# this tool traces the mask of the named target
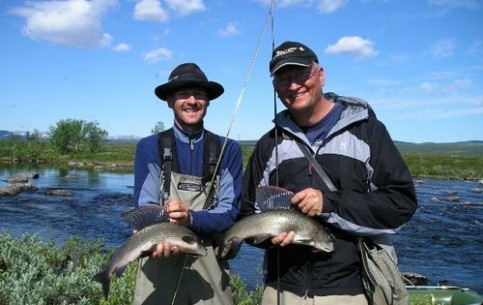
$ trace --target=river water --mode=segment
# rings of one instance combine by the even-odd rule
[[[10,166],[1,165],[0,170],[0,188],[4,187],[8,179],[18,173],[34,172],[39,174],[39,178],[28,181],[39,188],[33,192],[23,192],[15,196],[0,197],[0,230],[7,230],[14,236],[19,237],[25,233],[39,234],[42,239],[48,241],[53,240],[60,245],[73,236],[79,236],[86,240],[96,240],[103,239],[107,247],[119,247],[130,235],[130,229],[121,217],[121,213],[132,209],[133,175],[114,172],[73,169],[43,168],[14,165]],[[399,256],[401,271],[414,272],[425,275],[433,286],[443,282],[470,288],[483,294],[483,279],[481,273],[483,269],[483,185],[477,182],[470,182],[451,180],[426,180],[417,181],[417,192],[420,207],[413,218],[407,224],[394,238],[395,246]],[[237,257],[230,261],[232,271],[238,273],[245,281],[248,288],[252,289],[262,282],[261,266],[263,254],[261,250],[244,244]],[[50,190],[61,189],[70,191],[71,195],[67,196],[50,195]]]

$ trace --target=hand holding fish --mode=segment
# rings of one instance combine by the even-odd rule
[[[288,245],[291,244],[295,237],[295,232],[291,231],[289,232],[283,232],[276,236],[271,239],[271,241],[274,245],[283,247]]]
[[[157,244],[152,247],[152,252],[150,256],[150,257],[154,259],[157,258],[168,257],[172,255],[177,255],[181,253],[178,246],[170,244],[170,243],[165,241],[165,242]]]
[[[316,189],[311,188],[307,188],[297,193],[292,197],[291,202],[292,204],[297,206],[298,209],[303,213],[311,217],[322,214],[323,202],[323,195],[321,191]]]
[[[179,200],[173,200],[168,203],[166,207],[166,211],[169,217],[170,221],[170,222],[179,224],[180,225],[185,226],[189,226],[191,223],[191,214],[189,208],[187,204]]]
[[[328,252],[334,252],[334,238],[326,226],[321,222],[310,215],[320,215],[322,211],[323,201],[323,197],[321,192],[315,189],[309,188],[297,193],[297,198],[291,191],[275,186],[259,186],[256,191],[256,203],[260,211],[243,218],[238,221],[228,230],[224,233],[224,237],[218,255],[222,259],[228,257],[228,259],[232,258],[233,253],[232,249],[239,249],[243,240],[248,240],[253,245],[262,245],[266,241],[270,241],[273,245],[286,246],[290,244],[297,244],[309,246],[321,251]],[[297,205],[297,209],[293,209],[293,205]],[[303,212],[297,211],[303,208]]]

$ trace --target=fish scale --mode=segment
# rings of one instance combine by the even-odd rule
[[[224,244],[234,243],[235,247],[245,239],[252,238],[255,244],[260,243],[283,232],[288,232],[293,231],[295,235],[292,243],[310,246],[322,251],[329,252],[334,251],[334,239],[330,232],[321,224],[312,218],[305,215],[298,211],[289,209],[272,209],[246,217],[239,221],[224,234]]]
[[[163,222],[146,227],[132,235],[116,252],[112,257],[107,267],[95,275],[92,279],[102,284],[104,295],[106,299],[108,298],[111,279],[113,274],[120,276],[129,263],[139,258],[147,255],[150,251],[153,245],[160,243],[167,242],[174,246],[178,246],[180,252],[200,256],[205,256],[208,252],[193,232],[187,228],[173,223]]]

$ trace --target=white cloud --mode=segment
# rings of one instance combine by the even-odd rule
[[[423,97],[416,95],[409,97],[385,98],[381,100],[373,100],[371,104],[377,106],[378,112],[378,116],[390,116],[392,121],[431,121],[443,119],[462,118],[483,115],[483,95],[448,94],[434,95]],[[418,112],[413,110],[418,108]]]
[[[234,36],[238,35],[239,33],[236,24],[232,23],[229,23],[224,29],[220,29],[218,32],[219,35],[223,37]]]
[[[117,0],[68,0],[66,1],[47,1],[27,2],[26,6],[13,8],[11,11],[12,14],[25,18],[25,24],[23,28],[23,33],[31,39],[47,41],[52,43],[71,47],[92,48],[106,47],[110,45],[112,39],[110,34],[103,32],[101,21],[102,17],[107,13],[110,8],[117,5]]]
[[[427,0],[427,2],[431,5],[443,7],[453,8],[456,8],[477,9],[481,7],[481,2],[478,0]]]
[[[136,3],[134,10],[134,19],[137,20],[144,21],[165,22],[169,20],[169,16],[167,11],[162,7],[159,0],[141,0]]]
[[[470,79],[466,78],[464,79],[455,79],[448,83],[441,86],[441,92],[444,93],[452,93],[460,91],[460,90],[463,91],[473,86],[473,81]]]
[[[483,40],[478,40],[474,42],[473,43],[468,49],[467,49],[465,53],[469,55],[476,56],[481,56],[483,53]]]
[[[162,4],[161,0],[138,0],[134,12],[134,19],[140,21],[163,22],[169,21],[171,13],[175,13],[179,16],[186,16],[196,12],[201,12],[207,10],[202,0],[164,0],[164,4]]]
[[[143,58],[146,62],[153,63],[160,61],[162,59],[169,59],[173,56],[173,52],[171,50],[164,48],[159,48],[148,52],[144,54]]]
[[[274,2],[279,5],[277,6],[284,8],[282,7],[287,7],[299,5],[303,5],[307,3],[309,1],[303,0],[282,0]],[[269,2],[271,2],[270,0]]]
[[[418,87],[419,90],[424,92],[427,93],[433,92],[435,87],[434,84],[433,84],[429,82],[422,82]]]
[[[410,55],[408,54],[398,53],[400,54],[394,54],[389,56],[389,57],[393,63],[401,64],[403,63],[407,63],[410,59]]]
[[[126,52],[130,50],[131,48],[128,44],[124,43],[119,43],[119,44],[113,47],[112,49],[117,52]]]
[[[310,9],[318,9],[322,13],[331,13],[336,11],[345,6],[349,3],[349,0],[280,0],[275,2],[276,6],[280,8],[287,8],[297,6],[304,7]],[[270,6],[272,1],[273,0],[253,0],[253,2],[256,2],[266,6]]]
[[[366,39],[356,36],[347,36],[339,39],[337,43],[333,45],[329,45],[325,50],[326,53],[331,54],[347,54],[355,56],[358,59],[364,59],[370,57],[375,56],[379,53],[374,49],[374,43],[370,40]]]
[[[319,11],[321,11],[323,13],[331,13],[336,11],[345,6],[346,6],[349,1],[347,0],[321,0],[318,6]]]
[[[431,56],[439,58],[443,58],[450,57],[453,55],[453,51],[455,47],[455,43],[454,39],[444,39],[439,41],[438,41],[433,44],[430,46],[430,50],[428,52]]]
[[[181,16],[185,16],[195,12],[199,12],[207,10],[203,2],[203,0],[165,0],[165,2],[171,10],[175,12]]]

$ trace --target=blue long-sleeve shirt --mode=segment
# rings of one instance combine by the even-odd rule
[[[233,225],[239,210],[239,201],[241,193],[243,171],[242,164],[242,151],[240,145],[234,140],[228,139],[224,150],[219,170],[220,176],[218,191],[218,202],[215,208],[201,211],[191,209],[192,220],[191,229],[197,233],[208,234],[225,231]],[[140,140],[137,145],[134,167],[134,207],[150,204],[159,204],[161,195],[160,184],[160,179],[162,164],[159,151],[159,135],[151,135]],[[176,144],[176,155],[179,165],[179,173],[199,177],[203,177],[204,141],[204,130],[190,136],[182,131],[174,124],[174,132]],[[220,136],[220,147],[224,145],[225,138]]]

